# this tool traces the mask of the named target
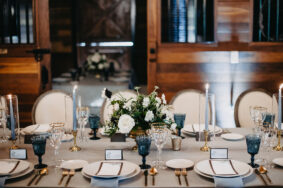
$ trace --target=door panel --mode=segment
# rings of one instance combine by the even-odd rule
[[[36,60],[34,50],[43,48],[46,49],[50,48],[49,25],[49,4],[48,0],[0,0],[0,9],[5,9],[0,16],[0,22],[1,26],[0,35],[0,95],[4,95],[10,93],[18,95],[19,102],[20,122],[22,127],[31,123],[31,112],[33,104],[37,97],[43,92],[51,88],[50,54],[44,54],[40,60]],[[8,27],[5,29],[3,29],[3,25]],[[21,20],[17,19],[20,15]],[[7,8],[11,10],[10,13]],[[42,72],[44,72],[44,78],[42,73]],[[6,20],[12,20],[9,22]]]

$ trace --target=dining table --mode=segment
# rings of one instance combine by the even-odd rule
[[[105,160],[105,149],[123,149],[123,160],[125,160],[137,164],[141,164],[141,157],[137,151],[131,150],[135,143],[134,139],[128,137],[125,142],[111,142],[109,137],[100,135],[101,139],[97,140],[90,140],[83,142],[78,142],[78,144],[81,148],[81,151],[75,152],[68,151],[74,142],[71,141],[62,143],[59,150],[59,158],[63,160],[69,160],[78,159],[85,160],[90,163]],[[172,148],[171,141],[168,141],[164,147],[162,153],[162,160],[167,161],[173,159],[188,159],[194,162],[194,165],[200,161],[210,159],[210,152],[204,152],[199,149],[205,144],[201,141],[196,141],[195,137],[187,136],[184,134],[182,135],[186,137],[182,140],[181,151],[173,151]],[[229,159],[241,161],[246,163],[250,163],[250,156],[247,152],[246,142],[245,138],[237,141],[231,141],[225,140],[218,135],[217,135],[208,142],[209,147],[214,148],[228,148]],[[62,170],[58,168],[53,167],[52,164],[54,161],[54,150],[47,140],[46,148],[46,152],[43,158],[43,163],[48,164],[48,175],[43,176],[37,187],[60,187],[57,182],[61,179]],[[174,169],[167,168],[165,169],[158,169],[158,173],[155,177],[155,186],[152,185],[151,180],[151,176],[148,177],[148,183],[147,187],[187,187],[182,176],[182,185],[180,186],[177,178],[174,173]],[[203,177],[198,174],[192,168],[188,170],[188,179],[189,187],[214,187],[215,185],[213,179]],[[268,186],[274,186],[283,187],[283,168],[276,166],[267,171],[273,183]],[[144,175],[142,172],[131,179],[124,180],[119,182],[119,187],[145,187],[144,180]],[[80,171],[76,171],[69,184],[69,187],[90,187],[90,179],[84,177]],[[5,186],[8,187],[27,187],[28,183],[35,173],[31,171],[31,173],[17,179],[7,180]],[[243,179],[244,187],[265,187],[260,177],[257,174],[253,173],[249,176]],[[23,144],[23,139],[18,146],[27,149],[27,160],[37,165],[37,156],[35,156],[31,144]],[[9,148],[11,144],[10,142],[0,144],[0,159],[5,159],[9,158]],[[283,151],[271,151],[263,153],[263,156],[269,160],[276,158],[283,157]],[[228,131],[245,135],[252,133],[252,128],[229,128]],[[147,164],[156,159],[157,151],[156,146],[152,142],[150,153],[147,157]],[[86,130],[90,133],[90,128]]]

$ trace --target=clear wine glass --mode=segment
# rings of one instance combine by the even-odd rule
[[[63,160],[58,160],[59,152],[59,150],[61,143],[62,138],[64,134],[64,123],[52,123],[51,125],[52,129],[51,130],[51,134],[49,138],[50,138],[50,144],[54,149],[54,163],[56,168],[59,168],[60,164],[62,161]]]
[[[77,117],[80,130],[79,133],[79,140],[82,142],[87,142],[88,139],[86,135],[85,126],[88,122],[89,114],[89,108],[85,106],[80,106],[78,107],[77,108]]]
[[[6,104],[5,97],[1,96],[0,97],[0,143],[6,143],[8,140],[7,131],[6,133],[7,129],[5,128],[7,128],[7,124],[6,111]]]
[[[266,107],[258,106],[250,106],[250,112],[251,118],[253,121],[255,125],[255,129],[254,129],[256,133],[260,133],[262,129],[262,125],[265,118],[265,114],[267,113],[267,109]]]
[[[169,139],[170,132],[167,128],[165,123],[152,123],[150,132],[152,139],[154,142],[158,150],[157,156],[157,160],[152,162],[153,166],[154,166],[157,168],[164,169],[166,168],[165,163],[161,158],[162,150],[163,147]]]

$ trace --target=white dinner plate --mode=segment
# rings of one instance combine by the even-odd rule
[[[84,160],[70,160],[66,161],[63,161],[60,166],[60,168],[70,170],[77,170],[81,169],[88,164],[88,162]]]
[[[8,175],[13,176],[21,173],[29,168],[30,163],[26,161],[13,159],[1,159],[0,162],[0,175]],[[8,171],[12,170],[15,166],[18,161],[19,161],[19,163],[16,167],[12,173],[8,173]]]
[[[167,167],[175,169],[189,168],[193,167],[194,163],[193,161],[185,159],[174,159],[167,161],[166,164]]]
[[[186,124],[182,130],[183,133],[188,134],[193,136],[198,132],[200,131],[201,132],[205,129],[205,125],[203,124],[199,124],[201,125],[196,124],[192,125],[193,124],[187,124],[187,126]],[[222,133],[223,129],[218,126],[215,126],[215,130],[214,133],[217,134],[218,134]],[[211,133],[212,133],[214,128],[213,125],[209,125],[208,128],[210,132]]]
[[[60,77],[56,77],[58,78],[53,78],[52,81],[54,82],[63,83],[71,81],[70,80],[70,78]]]
[[[245,137],[243,135],[235,133],[229,133],[225,134],[222,134],[221,137],[226,140],[231,141],[236,141],[241,140]]]
[[[84,167],[82,170],[86,175],[96,177],[105,178],[122,177],[127,176],[131,174],[135,171],[137,165],[133,163],[126,161],[120,161],[112,160],[110,161],[100,161],[89,164],[85,166]],[[100,176],[96,175],[96,174],[99,169],[101,162],[113,162],[118,163],[122,162],[123,164],[121,172],[119,176],[118,175],[112,176]]]
[[[272,160],[273,163],[279,166],[283,167],[283,158],[276,158]]]
[[[237,172],[239,174],[235,175],[215,175],[213,172],[209,163],[209,160],[205,160],[198,162],[195,166],[198,171],[202,173],[210,176],[227,177],[243,176],[249,172],[250,168],[250,166],[246,163],[240,161],[232,160],[231,161],[233,164],[234,168]]]
[[[20,173],[12,176],[8,176],[7,180],[8,179],[14,179],[19,178],[31,173],[32,171],[33,173],[34,168],[34,164],[29,162],[27,163],[29,163],[29,167],[27,169]]]
[[[49,132],[50,132],[50,131],[52,127],[51,128],[50,124],[34,124],[36,125],[31,125],[26,127],[22,129],[21,128],[21,133],[22,135],[37,134],[45,134]]]
[[[131,174],[130,174],[127,176],[120,177],[119,180],[120,181],[132,178],[140,174],[141,170],[139,166],[137,165],[136,164],[134,172]],[[89,179],[93,176],[90,176],[84,173],[83,169],[81,172],[83,176]]]
[[[200,175],[207,178],[213,179],[214,177],[203,173],[197,170],[196,166],[195,165],[194,170],[195,172]],[[246,174],[242,176],[242,178],[246,178],[253,174],[254,169],[250,166],[249,168],[249,172]]]

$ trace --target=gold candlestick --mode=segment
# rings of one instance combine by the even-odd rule
[[[12,142],[12,147],[11,145],[10,149],[19,149],[18,145],[17,147],[16,144],[16,139],[13,139]]]
[[[76,140],[77,134],[77,130],[73,130],[72,132],[74,139],[74,144],[69,150],[72,152],[76,152],[81,150],[81,148],[77,146]]]
[[[281,151],[282,149],[282,147],[280,145],[281,131],[282,130],[277,130],[278,142],[277,146],[276,146],[272,149],[276,151]]]
[[[205,145],[204,146],[200,148],[200,150],[205,152],[209,151],[209,148],[207,144],[208,138],[208,131],[206,130],[204,130],[205,141]]]

